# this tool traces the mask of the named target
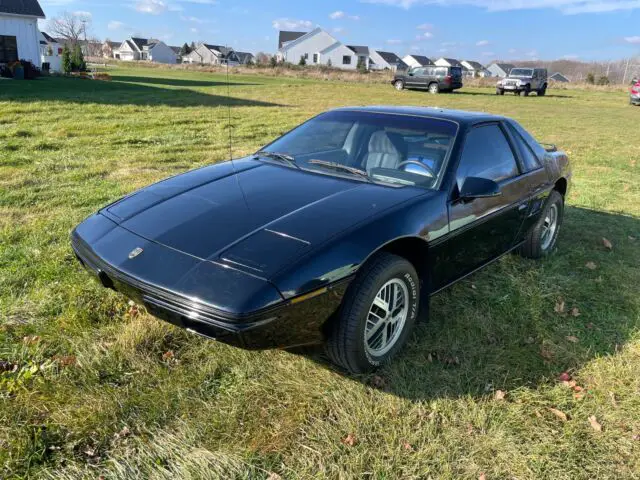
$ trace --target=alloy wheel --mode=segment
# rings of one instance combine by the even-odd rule
[[[409,294],[407,286],[402,280],[395,278],[385,283],[378,292],[371,305],[368,313],[364,333],[365,347],[368,353],[373,356],[382,356],[391,350],[398,340],[402,333],[409,313]]]
[[[543,251],[547,251],[552,245],[554,240],[556,231],[558,227],[558,207],[556,204],[552,204],[549,209],[545,217],[544,222],[542,226],[541,233],[541,247]]]

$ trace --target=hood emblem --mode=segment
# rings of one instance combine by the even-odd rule
[[[133,259],[140,255],[143,251],[143,249],[139,247],[137,247],[129,253],[128,257],[129,259]]]

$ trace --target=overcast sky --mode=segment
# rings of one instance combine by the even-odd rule
[[[486,61],[493,59],[555,59],[560,58],[590,60],[616,59],[640,54],[640,0],[316,0],[296,1],[270,0],[40,0],[48,19],[64,11],[75,12],[92,18],[92,33],[98,37],[119,41],[134,34],[161,39],[172,46],[194,41],[231,45],[238,50],[276,52],[278,29],[306,31],[320,25],[344,43],[370,46],[374,48],[394,51],[399,54],[418,53],[433,57],[447,56]]]

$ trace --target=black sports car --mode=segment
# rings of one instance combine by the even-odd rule
[[[504,254],[517,249],[524,256],[537,259],[553,251],[562,221],[564,202],[572,177],[567,156],[553,148],[545,149],[514,120],[483,113],[411,107],[353,107],[328,111],[306,122],[249,157],[204,167],[154,184],[113,203],[84,221],[72,232],[72,244],[79,261],[105,285],[143,304],[151,314],[196,333],[247,349],[284,348],[323,343],[332,361],[353,372],[364,372],[382,364],[403,346],[417,318],[427,317],[429,297]]]

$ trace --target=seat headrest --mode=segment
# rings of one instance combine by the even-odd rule
[[[399,150],[386,132],[382,130],[372,133],[369,143],[369,152],[374,152],[378,153],[391,154],[399,155]]]

